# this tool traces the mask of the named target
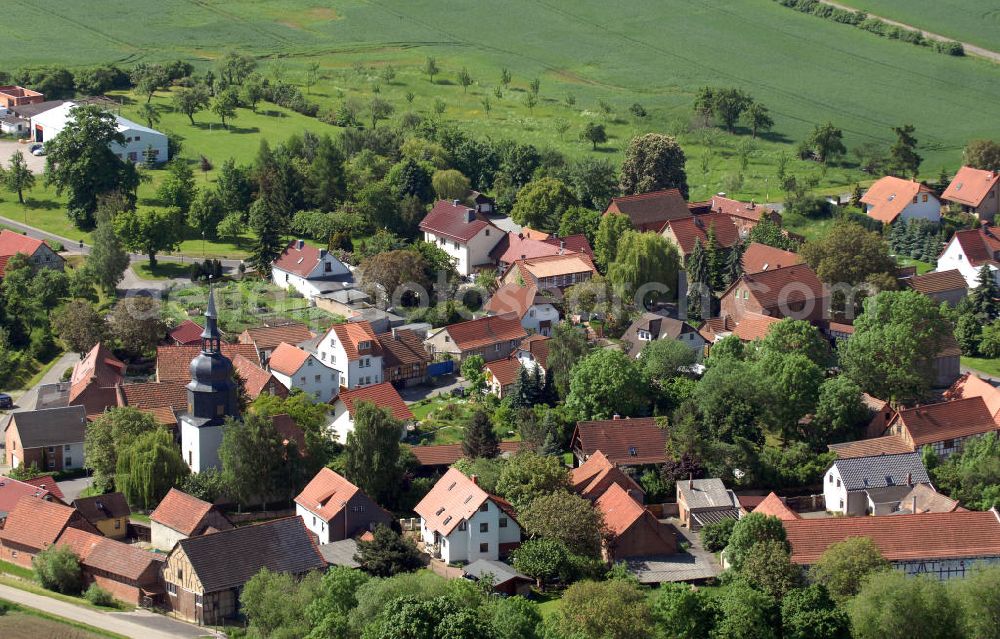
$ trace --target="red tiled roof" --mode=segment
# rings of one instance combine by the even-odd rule
[[[417,364],[430,363],[432,356],[425,350],[421,337],[414,331],[407,329],[398,329],[394,332],[388,332],[377,335],[377,339],[381,348],[383,356],[383,367],[387,368]]]
[[[491,223],[478,216],[474,210],[462,204],[457,205],[450,201],[438,200],[430,212],[419,224],[420,230],[463,242],[468,242],[485,228],[490,227],[498,233],[503,233]]]
[[[424,520],[427,528],[447,537],[461,522],[471,517],[491,496],[471,479],[458,470],[451,468],[439,479],[424,498],[414,507],[414,511]]]
[[[232,360],[235,372],[244,380],[244,387],[251,400],[256,398],[273,386],[274,394],[282,397],[287,396],[288,389],[271,373],[258,366],[256,356],[252,360],[238,353]]]
[[[953,383],[949,389],[943,393],[944,399],[949,400],[967,399],[974,397],[981,397],[985,403],[990,414],[996,419],[1000,413],[1000,390],[987,381],[971,373],[966,373]]]
[[[402,421],[413,420],[414,416],[397,391],[388,381],[382,383],[350,389],[341,389],[338,396],[332,402],[343,401],[349,413],[353,416],[357,402],[370,402],[381,408],[388,408],[395,419]]]
[[[828,445],[829,450],[835,453],[839,459],[843,459],[881,455],[889,455],[913,452],[913,448],[906,443],[900,436],[893,435],[872,438]]]
[[[521,233],[508,232],[506,238],[499,243],[491,252],[491,256],[498,262],[510,264],[520,259],[533,258],[560,254],[558,242],[554,246],[546,241],[530,238]]]
[[[101,535],[86,531],[74,528],[66,528],[58,538],[57,544],[69,547],[77,557],[81,563],[85,562],[92,550],[106,538]]]
[[[272,262],[272,267],[306,278],[316,267],[321,259],[320,249],[307,244],[298,240],[292,240],[285,248],[280,256]]]
[[[510,357],[502,359],[495,360],[486,364],[485,368],[489,370],[492,375],[503,388],[513,384],[517,380],[519,372],[521,368],[521,362],[515,357]]]
[[[593,454],[580,466],[571,470],[571,485],[573,490],[585,498],[594,499],[600,497],[613,484],[617,484],[627,491],[635,491],[635,494],[642,495],[646,492],[630,477],[609,461],[600,450]]]
[[[742,265],[745,273],[752,274],[802,263],[801,257],[797,254],[760,243],[754,242],[748,245],[742,256]]]
[[[108,519],[121,518],[126,518],[130,516],[131,510],[123,494],[119,492],[115,492],[87,497],[79,497],[72,502],[72,507],[76,508],[86,519],[92,523]]]
[[[463,457],[464,453],[461,444],[444,444],[438,445],[413,446],[409,448],[420,466],[449,466]],[[499,443],[500,453],[516,453],[527,447],[526,442],[514,441],[503,441]]]
[[[169,338],[179,345],[200,345],[201,335],[203,328],[196,323],[188,319],[184,321],[172,329],[169,333]]]
[[[567,253],[569,254],[547,256],[515,261],[516,266],[537,278],[552,277],[580,273],[597,273],[591,259],[588,255],[580,253]]]
[[[906,279],[905,283],[916,291],[926,295],[958,290],[965,290],[969,287],[962,273],[956,269],[931,272],[921,275],[917,275]]]
[[[16,480],[8,477],[0,477],[0,517],[5,516],[15,508],[19,500],[24,497],[31,497],[44,499],[50,495],[50,491],[33,484]],[[49,478],[50,483],[54,485],[55,482]]]
[[[287,343],[280,343],[271,354],[268,363],[270,369],[284,374],[287,376],[293,376],[305,363],[309,359],[310,355],[307,351]]]
[[[4,276],[7,263],[11,256],[0,255],[0,279]]]
[[[86,356],[74,365],[70,383],[69,400],[71,404],[91,385],[101,388],[109,388],[118,385],[124,379],[125,364],[113,356],[110,350],[104,347],[99,341],[89,352]]]
[[[349,361],[356,361],[361,355],[359,344],[365,340],[371,343],[371,354],[380,354],[381,347],[369,321],[361,321],[333,325],[330,330],[334,332],[344,348]]]
[[[191,379],[190,367],[191,361],[197,357],[201,349],[201,345],[170,345],[170,346],[157,346],[157,362],[156,366],[157,380],[161,382],[176,381],[182,381],[186,383]],[[222,343],[220,348],[222,355],[232,360],[241,355],[253,361],[259,361],[256,350],[249,344],[232,344]]]
[[[305,324],[298,322],[289,322],[274,326],[264,326],[246,329],[239,337],[239,342],[243,344],[251,344],[260,350],[272,350],[279,344],[283,342],[296,345],[309,340],[315,337]]]
[[[1000,177],[1000,173],[964,166],[959,169],[952,181],[942,195],[942,199],[955,202],[973,207],[979,207],[992,189],[996,186]]]
[[[549,337],[538,334],[533,334],[522,340],[519,349],[530,353],[535,361],[544,369],[547,369],[547,359],[549,351]]]
[[[583,253],[593,258],[593,250],[585,234],[576,234],[559,237],[547,237],[544,242],[556,247],[564,247],[566,252],[570,252]]]
[[[518,318],[523,318],[534,303],[538,291],[537,287],[529,283],[523,286],[513,282],[500,286],[483,307],[483,310],[493,314],[502,315],[513,312]]]
[[[187,411],[187,395],[186,384],[179,381],[166,381],[129,384],[119,386],[120,395],[124,400],[122,405],[131,406],[144,411],[149,411],[153,409],[170,408],[179,412]]]
[[[43,243],[43,241],[20,234],[7,229],[2,229],[0,232],[0,255],[5,256],[12,256],[19,253],[29,256],[33,255]]]
[[[949,243],[958,242],[968,262],[977,269],[986,263],[997,264],[997,259],[1000,252],[1000,239],[996,233],[996,227],[986,225],[970,230],[962,230],[955,233]]]
[[[1000,430],[982,397],[970,398],[900,410],[894,420],[890,423],[890,428],[898,419],[908,432],[916,448],[930,443]]]
[[[615,536],[620,536],[647,513],[643,507],[619,485],[613,483],[595,502],[596,508],[602,512],[607,529]]]
[[[776,517],[781,520],[785,521],[796,520],[801,518],[798,514],[789,508],[782,499],[772,492],[756,506],[752,512]]]
[[[678,189],[670,189],[647,193],[613,198],[604,213],[617,212],[624,214],[631,220],[633,227],[639,230],[650,230],[659,232],[667,221],[688,217],[692,215],[683,197]]]
[[[764,339],[773,325],[782,322],[781,318],[753,313],[748,312],[744,314],[743,318],[735,327],[732,331],[741,341],[750,342],[759,339]]]
[[[42,475],[34,478],[22,481],[22,483],[26,483],[36,487],[45,489],[49,493],[61,501],[65,501],[65,496],[59,487],[58,484],[52,475]]]
[[[583,456],[590,456],[600,450],[612,462],[619,465],[634,465],[666,463],[666,451],[667,431],[657,425],[656,418],[646,417],[644,418],[625,418],[606,420],[582,421],[577,423],[573,439],[575,447],[577,440]],[[635,455],[631,454],[631,449],[635,450]]]
[[[792,551],[791,558],[793,562],[806,565],[815,564],[825,550],[835,543],[854,537],[870,537],[883,556],[890,561],[949,559],[1000,556],[1000,522],[995,512],[958,512],[912,514],[874,517],[844,517],[796,520],[783,522]]]
[[[913,200],[920,193],[932,193],[931,189],[915,181],[902,179],[892,176],[886,176],[875,182],[861,198],[861,202],[870,206],[866,215],[887,224],[891,224]]]
[[[150,515],[150,520],[168,527],[184,535],[190,535],[194,533],[199,525],[212,508],[211,504],[172,487],[168,493]]]
[[[328,522],[332,520],[360,490],[357,486],[329,468],[322,468],[293,501]]]
[[[278,414],[271,417],[273,426],[283,441],[283,445],[287,447],[293,440],[296,445],[296,449],[300,457],[305,457],[307,454],[306,448],[305,433],[288,414]]]
[[[747,203],[717,195],[711,198],[709,205],[712,211],[732,217],[736,217],[752,221],[759,221],[762,215],[770,211],[767,207],[757,205],[753,202]]]
[[[740,242],[739,231],[728,215],[716,213],[695,216],[666,221],[663,231],[664,235],[669,229],[684,255],[690,254],[694,247],[696,240],[700,240],[703,247],[707,246],[707,235],[710,228],[714,228],[717,244],[723,248],[729,248]]]
[[[749,288],[749,294],[764,308],[776,308],[780,301],[788,305],[809,300],[822,300],[826,295],[826,288],[809,266],[805,264],[799,264],[753,274],[745,274],[731,285],[722,296],[728,295],[735,289]]]
[[[76,515],[83,521],[74,508],[30,496],[25,496],[20,498],[13,509],[8,514],[4,528],[0,530],[0,542],[13,543],[35,549],[43,549],[55,542],[58,537]]]
[[[142,550],[138,547],[88,532],[68,527],[58,539],[57,544],[69,546],[78,557],[84,567],[101,571],[115,577],[119,577],[126,580],[137,581],[154,565],[164,561],[165,556]]]
[[[449,325],[446,329],[451,339],[460,350],[465,351],[471,350],[510,340],[522,340],[527,334],[520,321],[520,317],[510,314],[499,316],[490,316]]]

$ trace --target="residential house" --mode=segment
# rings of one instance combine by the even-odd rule
[[[622,196],[613,198],[603,214],[618,213],[627,216],[635,229],[642,231],[660,232],[668,221],[684,218],[693,216],[686,202],[678,189],[667,189],[643,194]]]
[[[425,347],[432,356],[447,355],[462,361],[473,355],[481,355],[486,362],[508,357],[528,334],[515,314],[499,316],[489,316],[457,323],[433,331],[424,341]]]
[[[16,254],[21,254],[27,257],[34,268],[50,268],[64,270],[65,261],[62,257],[51,249],[45,241],[29,237],[12,231],[8,229],[1,229],[0,234],[0,279],[2,279],[8,260]]]
[[[315,350],[321,363],[331,368],[339,373],[339,387],[353,389],[362,386],[381,383],[383,379],[383,352],[381,344],[370,323],[363,321],[354,323],[334,324],[319,341]]]
[[[741,239],[738,229],[729,216],[721,213],[710,213],[691,217],[686,217],[667,221],[659,233],[677,247],[683,258],[687,258],[693,250],[696,243],[700,243],[703,248],[707,247],[709,242],[708,235],[710,230],[714,232],[717,245],[719,249],[727,250],[740,243]]]
[[[768,496],[757,505],[752,511],[754,513],[760,513],[767,516],[772,516],[784,521],[788,521],[801,519],[800,515],[787,506],[786,502],[772,491]]]
[[[265,366],[272,352],[281,342],[301,347],[315,338],[315,336],[304,323],[284,319],[280,323],[245,329],[238,337],[238,343],[251,345],[255,350],[258,359],[261,365]]]
[[[62,493],[56,494],[45,487],[3,476],[5,477],[0,477],[0,531],[8,515],[15,507],[20,499],[24,497],[30,497],[58,503],[63,503]],[[51,477],[47,478],[54,490],[55,484]]]
[[[905,285],[939,303],[946,303],[953,308],[968,294],[969,286],[961,271],[956,268],[944,271],[936,271],[914,276],[903,280]]]
[[[76,528],[96,534],[99,532],[75,509],[56,502],[39,499],[34,496],[22,496],[7,516],[3,529],[0,529],[0,560],[28,568],[32,568],[32,560],[36,554],[54,544],[67,528]]]
[[[322,468],[295,498],[296,515],[301,517],[307,528],[318,537],[320,545],[355,537],[373,530],[379,524],[389,526],[393,520],[392,515],[383,509],[359,488],[329,468]]]
[[[128,604],[150,607],[162,599],[163,591],[160,574],[164,559],[163,555],[93,533],[74,528],[66,528],[55,544],[70,548],[78,558],[85,587],[92,583],[108,591],[117,599]]]
[[[475,477],[468,477],[453,467],[443,475],[413,510],[421,517],[421,539],[431,554],[447,563],[470,563],[478,559],[499,560],[520,545],[521,530],[510,504],[501,498],[488,493],[477,484]]]
[[[743,272],[747,274],[753,274],[803,263],[801,256],[796,253],[756,242],[751,242],[745,249],[742,256],[742,262]]]
[[[387,381],[382,383],[349,389],[341,388],[336,396],[331,400],[332,408],[332,420],[330,426],[334,437],[342,443],[346,442],[348,434],[354,430],[354,417],[358,402],[370,402],[381,408],[385,408],[389,410],[393,418],[405,424],[414,421],[414,416],[393,385]],[[399,433],[401,437],[405,435],[405,429]]]
[[[442,444],[440,445],[428,445],[410,446],[409,450],[417,460],[419,473],[426,476],[443,473],[458,460],[465,456],[462,444]],[[530,447],[527,443],[520,441],[501,441],[499,445],[500,457],[507,457]]]
[[[570,481],[572,490],[581,496],[591,501],[599,499],[613,484],[621,488],[640,504],[644,502],[645,492],[638,483],[609,460],[599,449],[593,454],[580,466],[571,470]]]
[[[156,548],[167,551],[171,550],[180,540],[211,533],[231,529],[233,526],[223,513],[212,504],[185,493],[172,487],[150,515],[151,533],[151,544]]]
[[[719,193],[706,202],[708,210],[713,213],[720,214],[728,216],[738,230],[740,237],[745,239],[757,224],[763,219],[767,219],[774,223],[780,228],[782,221],[780,213],[766,206],[758,205],[753,201],[747,203],[725,197],[725,193]]]
[[[837,459],[824,475],[824,497],[826,510],[851,516],[890,514],[915,484],[930,484],[930,479],[918,453],[909,452],[901,454]]]
[[[535,583],[532,579],[514,569],[511,565],[497,560],[478,559],[462,567],[463,576],[473,581],[479,581],[488,577],[493,592],[508,596],[520,595],[525,597],[530,596],[531,586]]]
[[[493,263],[489,253],[506,234],[484,215],[456,200],[450,201],[438,200],[425,218],[420,222],[419,229],[424,235],[423,240],[436,245],[447,253],[454,261],[459,275],[469,276],[482,268],[491,268]]]
[[[625,332],[622,338],[627,353],[633,357],[638,358],[643,348],[652,341],[663,339],[677,340],[692,349],[700,359],[706,342],[703,336],[692,326],[685,321],[669,317],[664,314],[658,313],[646,312],[633,322]]]
[[[470,190],[467,194],[465,200],[466,203],[476,209],[478,213],[490,215],[496,212],[496,204],[494,199],[487,195],[475,190]]]
[[[13,413],[5,428],[6,463],[13,468],[37,466],[42,471],[62,471],[84,467],[84,439],[86,427],[86,412],[83,406],[63,407]]]
[[[644,465],[666,463],[667,430],[658,424],[657,418],[650,417],[638,418],[621,418],[616,415],[612,420],[578,421],[571,439],[571,449],[574,455],[574,465],[578,467],[599,451],[612,463],[622,468],[629,469]]]
[[[483,310],[492,315],[504,315],[513,314],[519,318],[524,329],[530,333],[536,333],[546,336],[550,335],[554,325],[560,321],[560,313],[556,306],[561,300],[562,296],[559,289],[540,290],[533,284],[529,283],[522,286],[513,281],[500,286],[483,307]]]
[[[283,342],[272,353],[267,367],[280,383],[291,389],[296,388],[311,396],[316,401],[325,402],[331,399],[340,385],[339,372],[321,362],[319,358],[305,350]]]
[[[937,260],[937,271],[957,270],[961,272],[970,290],[979,286],[980,270],[985,266],[993,276],[995,281],[1000,283],[1000,237],[995,226],[987,223],[975,229],[957,231],[948,242]]]
[[[862,457],[869,457],[883,455],[895,455],[915,452],[912,446],[902,437],[898,435],[887,435],[873,438],[840,443],[829,444],[828,449],[836,454],[838,459],[846,459]]]
[[[995,509],[987,512],[960,511],[939,513],[903,514],[887,517],[835,518],[803,519],[783,522],[791,549],[791,561],[804,567],[813,566],[831,545],[855,537],[866,537],[872,540],[881,554],[893,567],[909,576],[922,575],[943,580],[966,577],[978,566],[1000,563],[1000,516]]]
[[[130,508],[123,494],[119,492],[114,492],[90,497],[79,497],[70,504],[79,511],[90,524],[106,537],[114,539],[122,539],[127,536],[130,513]]]
[[[742,511],[738,498],[732,490],[726,488],[722,480],[717,478],[680,480],[676,482],[677,502],[681,523],[693,532],[700,530],[704,525],[720,522],[724,519],[740,519]]]
[[[561,291],[570,286],[587,281],[597,273],[590,256],[582,253],[573,253],[518,260],[513,263],[500,280],[501,284],[532,285],[541,290],[559,289]]]
[[[870,217],[881,222],[887,226],[899,221],[904,223],[913,220],[925,220],[936,223],[941,219],[941,204],[930,188],[918,182],[891,176],[886,176],[876,181],[861,198],[865,213]]]
[[[240,377],[243,382],[244,388],[250,400],[254,400],[263,393],[274,395],[284,398],[288,396],[289,390],[273,373],[262,368],[258,365],[256,357],[252,360],[241,354],[236,354],[231,360],[236,374]]]
[[[608,535],[604,542],[603,555],[608,562],[616,562],[629,558],[671,555],[677,553],[677,541],[669,525],[661,523],[631,495],[617,483],[612,483],[593,504],[602,514]]]
[[[929,484],[915,484],[908,493],[901,498],[895,509],[891,514],[913,514],[947,512],[953,512],[959,509],[959,502],[938,492]]]
[[[200,345],[201,341],[201,334],[203,330],[201,326],[189,319],[182,322],[170,330],[168,334],[168,341],[173,345]]]
[[[829,291],[808,265],[800,264],[775,269],[753,274],[745,274],[731,284],[720,297],[721,317],[729,317],[738,324],[748,312],[779,318],[792,318],[817,323],[824,319],[829,303]]]
[[[522,366],[528,367],[537,366],[541,368],[543,374],[547,369],[547,359],[549,351],[549,337],[537,334],[533,334],[523,339],[514,356],[521,361]]]
[[[1000,172],[973,168],[968,166],[962,166],[942,195],[942,200],[960,206],[963,211],[973,214],[980,220],[992,222],[1000,208]]]
[[[542,233],[537,236],[535,232],[526,228],[518,233],[508,232],[492,250],[490,256],[497,264],[498,271],[501,275],[518,260],[532,259],[549,256],[569,254],[585,254],[592,259],[594,253],[585,235],[579,234],[560,237]]]
[[[178,345],[162,345],[157,347],[157,354],[155,376],[157,382],[186,382],[190,380],[190,364],[201,352],[201,337],[199,332],[199,339],[197,344]],[[242,357],[253,362],[259,362],[257,352],[253,345],[240,343],[232,344],[220,342],[220,353],[232,361]],[[254,364],[259,368],[260,364]]]
[[[315,540],[300,517],[288,517],[180,540],[168,555],[162,572],[166,590],[165,605],[172,614],[184,620],[202,625],[217,625],[236,616],[239,610],[239,596],[244,585],[263,568],[276,572],[300,576],[315,570],[325,570],[326,563],[319,551]]]
[[[119,159],[141,164],[147,161],[147,156],[151,153],[153,162],[162,163],[169,161],[169,148],[166,135],[149,127],[137,123],[112,113],[117,131],[125,143],[111,142],[110,149]],[[47,143],[59,135],[68,125],[78,104],[67,100],[57,107],[46,110],[30,118],[33,142]]]
[[[39,92],[15,85],[5,85],[0,87],[0,107],[7,109],[18,106],[32,104],[37,104],[44,101],[44,94]]]
[[[961,348],[953,334],[949,333],[945,337],[939,351],[930,361],[932,387],[937,388],[946,388],[952,385],[961,375]]]
[[[353,283],[353,276],[349,268],[328,251],[308,245],[302,240],[292,240],[285,248],[279,257],[271,263],[271,275],[273,284],[284,289],[292,287],[307,299],[312,300],[318,295],[328,292],[340,290]]]
[[[488,392],[502,399],[512,390],[520,374],[521,369],[525,367],[520,359],[512,355],[506,358],[486,363],[483,371]]]
[[[117,404],[115,387],[123,383],[126,368],[125,364],[113,356],[110,350],[99,341],[81,360],[74,365],[66,404],[83,406],[88,415],[97,414]]]
[[[1000,431],[1000,427],[983,397],[974,396],[963,399],[899,410],[886,427],[884,434],[898,435],[915,451],[921,451],[924,446],[930,446],[937,455],[943,459],[959,451],[967,440],[987,433]]]
[[[187,410],[187,390],[184,381],[167,381],[163,382],[154,382],[127,384],[119,386],[115,389],[117,406],[130,406],[151,415],[158,424],[172,431],[178,431],[180,423],[179,416]]]
[[[419,384],[427,381],[427,367],[432,358],[424,348],[422,338],[415,330],[394,328],[389,332],[376,335],[383,355],[382,366],[382,380],[391,383],[398,388]]]
[[[953,383],[943,394],[943,398],[949,401],[979,397],[983,399],[988,411],[996,421],[1000,416],[1000,390],[990,382],[972,373],[966,373]]]

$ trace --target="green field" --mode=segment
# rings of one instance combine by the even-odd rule
[[[874,14],[995,51],[1000,51],[1000,7],[993,3],[974,2],[970,0],[837,0],[842,4],[848,5]]]

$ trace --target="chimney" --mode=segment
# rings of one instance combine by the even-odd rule
[[[327,254],[327,249],[320,249],[319,252],[319,259],[322,260]]]
[[[478,486],[478,476],[474,474],[469,476],[472,483]]]
[[[917,498],[914,494],[911,499],[911,513],[913,514],[917,514]]]
[[[565,241],[562,239],[560,239],[560,252],[564,251],[565,249]]]
[[[693,485],[693,473],[689,473],[688,486],[689,490],[693,490],[694,486]]]
[[[295,242],[296,248],[301,251],[304,247],[304,240],[298,239]]]
[[[466,212],[467,213],[466,218],[468,223],[470,223],[475,220],[476,214],[476,213],[474,209],[467,209]]]
[[[392,339],[397,340],[399,339],[397,332],[397,328],[396,327],[392,327],[391,330]]]
[[[913,485],[913,481],[912,472],[907,473],[907,485],[912,487]]]
[[[755,203],[754,199],[751,199],[748,209],[753,210],[755,209]]]
[[[615,420],[619,420],[621,419],[620,414],[616,413],[614,413],[612,419]]]
[[[458,199],[454,199],[452,203],[453,203],[453,206],[459,206],[460,202],[460,200]]]
[[[525,260],[526,258],[526,254],[521,254],[520,258],[521,260]]]

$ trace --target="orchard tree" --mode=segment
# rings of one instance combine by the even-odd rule
[[[825,164],[832,160],[845,154],[846,148],[843,143],[843,134],[842,130],[834,126],[831,121],[825,124],[816,126],[806,143],[819,161]]]
[[[210,95],[208,89],[202,85],[197,85],[190,87],[180,87],[173,94],[173,104],[175,109],[188,117],[192,126],[195,125],[194,115],[208,107],[210,103]]]
[[[751,130],[752,138],[756,138],[758,132],[770,130],[774,126],[774,122],[770,115],[768,108],[758,102],[752,102],[743,114]]]
[[[461,375],[469,384],[469,390],[475,397],[483,392],[485,385],[485,377],[484,372],[485,362],[482,356],[477,353],[466,358],[462,363],[460,369]]]
[[[582,140],[592,143],[593,150],[597,150],[597,145],[607,142],[608,138],[604,124],[592,122],[588,122],[584,127],[580,135]]]
[[[675,188],[679,189],[683,198],[688,199],[688,187],[685,170],[685,155],[675,138],[661,134],[649,133],[632,139],[626,151],[621,170],[620,185],[621,192],[626,195],[646,193],[659,190]]]
[[[185,227],[185,221],[180,209],[149,209],[121,211],[114,219],[115,230],[125,248],[132,252],[148,255],[150,267],[156,268],[156,256],[159,252],[176,250],[183,239],[183,231]]]
[[[213,113],[219,117],[224,128],[228,128],[227,119],[231,120],[237,118],[237,108],[239,105],[239,97],[235,88],[228,88],[217,93],[211,104],[211,109]]]
[[[424,64],[423,68],[423,72],[427,74],[431,83],[434,84],[434,76],[439,73],[439,68],[434,57],[427,57]]]
[[[219,234],[219,226],[225,215],[222,203],[217,191],[213,189],[205,189],[199,191],[192,202],[187,217],[188,224],[204,237],[216,238]]]
[[[566,210],[579,204],[575,196],[565,183],[555,178],[545,177],[527,184],[518,192],[515,205],[511,211],[511,217],[517,224],[543,231],[552,231],[558,228],[560,218]]]
[[[16,150],[10,157],[9,166],[5,169],[0,165],[0,178],[7,189],[12,192],[17,194],[19,202],[22,206],[25,202],[24,197],[24,191],[32,189],[35,185],[36,180],[34,175],[28,167],[23,154],[20,150]]]
[[[135,354],[142,354],[153,350],[166,334],[166,327],[161,317],[161,309],[159,301],[150,297],[137,296],[124,298],[118,301],[111,314],[109,321],[109,334],[114,336],[124,349]]]
[[[513,552],[513,566],[519,571],[535,579],[537,589],[543,590],[545,582],[553,580],[560,575],[568,559],[569,552],[563,543],[550,539],[531,539],[522,543],[520,547]]]
[[[170,80],[168,72],[163,66],[158,64],[138,63],[132,69],[130,73],[130,81],[135,88],[137,93],[142,94],[146,96],[146,104],[150,103],[152,97],[156,91],[168,85]]]
[[[473,80],[467,68],[463,67],[459,72],[457,77],[459,83],[463,88],[463,92],[466,93],[469,86],[473,85]]]
[[[645,402],[642,393],[642,376],[633,359],[616,349],[599,349],[585,356],[573,367],[570,378],[569,391],[565,405],[579,420],[610,419],[615,415],[630,416],[639,412]]]
[[[677,339],[657,339],[646,344],[638,354],[638,365],[645,379],[657,387],[662,388],[667,384],[669,380],[682,374],[681,369],[694,364],[697,360],[696,351]]]
[[[376,96],[372,98],[369,104],[369,110],[372,123],[372,128],[375,129],[379,121],[388,119],[395,112],[395,107],[388,101]]]
[[[138,112],[139,118],[146,122],[148,127],[152,128],[160,122],[160,116],[158,111],[154,105],[147,103],[138,106]]]
[[[139,435],[125,447],[120,450],[117,460],[115,479],[116,489],[124,495],[128,503],[145,510],[153,509],[163,498],[172,487],[179,486],[190,471],[171,435],[166,429],[158,428]]]
[[[1000,143],[992,140],[978,139],[969,142],[966,146],[963,155],[963,164],[978,169],[990,171],[1000,171]]]
[[[56,310],[52,318],[52,326],[58,336],[69,349],[78,353],[81,357],[103,338],[106,328],[104,319],[94,308],[90,302],[83,300],[71,300]]]
[[[392,505],[395,501],[403,475],[400,466],[400,437],[403,425],[386,409],[369,402],[358,402],[355,406],[355,429],[348,434],[346,445],[345,476],[378,503]]]

